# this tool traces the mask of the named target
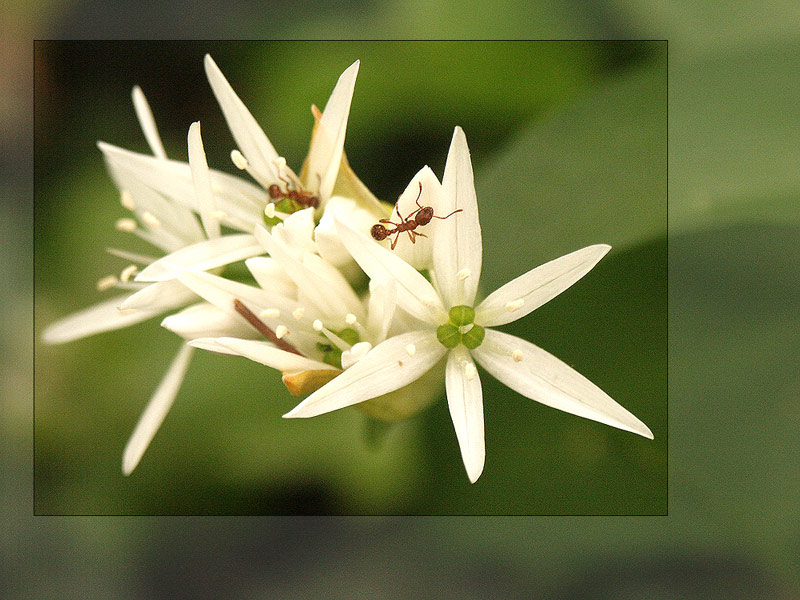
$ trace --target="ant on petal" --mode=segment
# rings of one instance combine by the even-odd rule
[[[458,209],[443,217],[435,215],[433,207],[420,205],[419,201],[422,191],[422,181],[419,184],[419,192],[415,202],[418,207],[417,209],[404,218],[396,207],[400,223],[395,223],[387,219],[381,219],[378,224],[373,225],[370,232],[372,237],[377,241],[385,240],[389,236],[396,235],[391,244],[391,249],[394,250],[398,241],[400,233],[407,232],[412,243],[414,244],[417,236],[428,237],[424,234],[416,231],[416,227],[421,227],[428,224],[433,218],[442,219],[446,219],[464,209]],[[393,225],[394,229],[388,228],[383,224]]]

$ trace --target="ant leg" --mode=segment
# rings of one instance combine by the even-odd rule
[[[419,192],[417,197],[415,201],[416,205],[420,208],[418,209],[421,210],[424,208],[419,204],[419,200],[421,196],[422,190],[422,182],[419,182]],[[414,211],[417,212],[419,211]]]
[[[423,237],[427,237],[425,238],[429,237],[425,234],[414,231],[413,234],[414,232],[415,237],[418,236]]]
[[[403,223],[395,223],[387,219],[380,219],[379,222],[380,223],[390,224],[396,227],[402,224]]]
[[[434,218],[442,219],[446,219],[455,214],[464,210],[462,209],[458,209],[452,212],[448,215],[444,217],[433,215]]]
[[[391,245],[391,250],[394,250],[399,239],[400,232],[397,232],[395,237]]]
[[[415,235],[419,235],[417,233],[411,230],[407,230],[411,243],[415,243]]]

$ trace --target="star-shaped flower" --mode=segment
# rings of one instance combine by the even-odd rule
[[[589,246],[538,267],[504,285],[475,306],[482,256],[482,244],[471,162],[464,132],[456,127],[448,155],[440,197],[434,206],[437,216],[462,210],[455,216],[428,224],[433,243],[433,284],[400,257],[344,223],[338,224],[342,239],[352,256],[373,281],[395,281],[397,305],[419,321],[419,328],[391,337],[373,348],[362,359],[304,400],[284,417],[312,417],[387,394],[413,383],[446,357],[445,383],[449,408],[469,480],[474,483],[483,471],[485,456],[484,429],[481,382],[474,361],[513,390],[543,404],[653,439],[648,427],[579,373],[542,349],[520,338],[491,329],[521,318],[558,295],[584,276],[611,248],[606,245]]]

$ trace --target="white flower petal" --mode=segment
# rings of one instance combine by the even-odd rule
[[[351,283],[357,281],[364,276],[361,271],[344,245],[336,228],[336,220],[348,223],[353,229],[366,233],[378,219],[388,216],[385,211],[378,211],[372,212],[360,207],[351,199],[338,196],[334,196],[327,202],[322,216],[314,231],[314,239],[319,254],[325,261],[339,269]]]
[[[349,112],[357,74],[360,62],[356,61],[342,73],[327,103],[314,133],[307,161],[305,189],[319,192],[320,201],[324,204],[331,196],[341,162]]]
[[[159,314],[162,310],[145,310],[126,313],[120,313],[118,308],[128,296],[124,294],[75,313],[57,321],[46,328],[42,334],[42,338],[45,343],[52,344],[64,343],[99,333],[122,328],[145,321]]]
[[[600,244],[587,247],[558,258],[533,269],[509,282],[488,296],[476,309],[476,321],[485,326],[497,326],[514,321],[530,313],[564,291],[588,273],[612,247]]]
[[[149,213],[159,221],[160,225],[156,230],[166,230],[170,235],[181,239],[181,245],[188,245],[206,239],[203,231],[198,222],[192,209],[188,206],[168,199],[141,180],[134,171],[120,166],[115,161],[107,160],[107,165],[112,178],[119,189],[125,191],[133,202],[135,213],[146,226],[149,219],[145,219],[145,214]]]
[[[449,353],[446,369],[446,388],[449,409],[469,479],[473,484],[482,473],[485,459],[484,423],[482,390],[480,380],[469,352],[464,346],[460,345]]]
[[[368,302],[368,322],[367,327],[374,337],[373,341],[376,345],[386,339],[396,308],[397,285],[394,280],[389,279],[384,282],[379,282],[375,280],[370,282],[370,296]]]
[[[445,217],[457,209],[463,210],[445,219],[435,219],[433,261],[440,293],[447,308],[457,305],[473,306],[481,271],[482,255],[482,241],[471,161],[465,135],[460,127],[456,127],[448,154],[442,186],[440,217]],[[467,278],[459,278],[458,273],[468,273]]]
[[[163,281],[175,278],[176,272],[174,267],[190,267],[197,270],[207,270],[228,264],[264,253],[264,249],[254,236],[249,234],[232,234],[194,244],[180,249],[159,259],[145,268],[136,276],[135,280],[140,282]]]
[[[441,208],[441,184],[431,169],[425,165],[414,177],[399,198],[390,218],[394,223],[398,223],[409,218],[419,210],[420,206],[433,208],[434,214],[438,216],[443,216]],[[417,226],[411,236],[405,232],[389,236],[393,239],[397,236],[394,252],[417,270],[429,269],[433,268],[433,233],[435,224],[439,219],[433,219],[434,225]],[[389,238],[382,245],[389,247]],[[415,242],[410,241],[413,235]],[[420,183],[422,183],[422,188],[420,193]]]
[[[163,378],[161,383],[142,414],[123,452],[122,468],[123,474],[127,476],[135,469],[171,407],[178,392],[189,365],[194,348],[183,345]]]
[[[439,295],[427,279],[394,253],[361,233],[354,230],[345,223],[337,221],[337,226],[343,241],[349,252],[371,279],[379,281],[395,280],[397,287],[397,304],[415,317],[425,322],[438,325],[448,320]]]
[[[191,340],[202,337],[254,337],[258,335],[252,327],[236,317],[220,309],[209,303],[203,302],[186,308],[177,313],[162,319],[161,326],[173,332],[187,340]]]
[[[242,153],[246,158],[252,170],[252,174],[264,188],[279,181],[279,175],[274,162],[280,157],[266,135],[250,112],[239,98],[213,60],[210,55],[206,55],[204,63],[207,76],[213,91],[222,110],[232,134]]]
[[[233,315],[238,315],[234,307],[233,301],[237,299],[244,303],[248,309],[257,315],[267,309],[277,309],[283,315],[290,315],[299,306],[297,302],[266,290],[247,285],[201,271],[179,270],[176,275],[178,280],[204,299],[226,312]],[[303,316],[303,323],[308,323],[308,330],[314,315]]]
[[[238,355],[283,372],[296,372],[308,370],[339,370],[327,364],[276,348],[272,343],[268,342],[228,337],[213,338],[213,345],[208,343],[210,338],[202,338],[190,342],[191,345],[225,353]]]
[[[651,439],[653,435],[647,426],[582,375],[552,355],[525,340],[487,328],[484,342],[472,352],[477,362],[501,382],[522,395],[554,408],[644,436]]]
[[[211,186],[209,170],[201,136],[200,123],[196,121],[190,125],[188,136],[188,154],[197,205],[206,234],[209,239],[217,238],[221,235],[219,221],[212,215],[217,209]]]
[[[418,379],[438,362],[447,350],[438,341],[434,331],[415,331],[391,338],[378,345],[352,367],[315,392],[283,417],[290,418],[304,418],[316,416],[365,401],[399,389]],[[405,347],[410,344],[414,344],[416,352],[410,357]]]
[[[98,146],[115,172],[126,171],[147,186],[172,200],[197,211],[194,188],[189,164],[184,162],[159,159],[155,157],[133,152],[99,141]],[[262,222],[263,210],[267,203],[268,196],[266,191],[241,178],[211,169],[210,177],[218,208],[229,216],[221,220],[232,227],[250,232],[256,223]]]
[[[128,296],[119,306],[119,310],[141,310],[163,312],[182,306],[196,299],[196,295],[179,282],[174,280],[153,283]]]
[[[271,232],[273,236],[279,236],[287,249],[290,249],[295,257],[299,257],[305,252],[316,252],[316,247],[313,240],[313,236],[315,224],[314,219],[314,208],[307,208],[291,214],[281,223],[272,228]]]
[[[167,156],[156,125],[151,109],[141,88],[138,85],[133,87],[132,98],[137,117],[148,144],[155,157],[165,159]]]
[[[287,297],[296,297],[297,291],[297,286],[286,273],[276,260],[271,257],[259,256],[245,260],[245,264],[261,288],[268,289],[277,294]]]
[[[320,313],[330,320],[343,322],[344,317],[347,312],[362,311],[360,304],[344,278],[337,273],[339,280],[327,277],[320,270],[311,268],[303,261],[297,259],[289,248],[276,236],[272,235],[259,225],[256,229],[256,235],[272,257],[277,261],[297,286],[299,296],[309,303]],[[348,292],[359,306],[356,310],[348,304]]]

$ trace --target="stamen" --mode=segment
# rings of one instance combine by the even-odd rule
[[[470,277],[471,273],[470,269],[466,268],[459,270],[456,275],[458,280],[463,281]]]
[[[227,213],[221,210],[214,210],[210,212],[210,216],[218,220],[226,219],[230,216]]]
[[[102,291],[109,289],[118,283],[118,278],[113,275],[109,275],[98,280],[96,284],[97,290]]]
[[[238,169],[243,170],[247,170],[249,166],[249,162],[238,149],[231,150],[231,159],[233,163]]]
[[[517,349],[513,351],[511,355],[513,360],[516,362],[521,362],[523,359],[523,352]]]
[[[349,325],[353,325],[357,322],[357,318],[354,314],[350,313],[347,313],[345,317],[345,322]]]
[[[280,173],[286,166],[286,159],[283,157],[279,156],[273,160],[273,163],[276,168],[279,172]]]
[[[127,209],[132,211],[136,209],[135,203],[131,194],[126,190],[122,190],[120,194],[120,202],[123,207]]]
[[[405,348],[406,351],[409,356],[413,356],[416,352],[416,348],[414,344],[408,344]]]
[[[270,318],[272,319],[280,317],[280,310],[273,308],[263,310],[260,315],[263,318]]]
[[[302,319],[303,315],[304,315],[305,309],[304,307],[299,307],[295,309],[294,309],[292,313],[293,318],[298,321]]]
[[[305,356],[289,343],[281,339],[264,323],[238,299],[234,299],[233,304],[236,311],[244,318],[260,333],[266,337],[280,349],[301,356]]]
[[[137,223],[134,219],[128,218],[120,218],[115,223],[115,228],[120,231],[129,232],[134,232],[137,228]]]
[[[123,269],[120,275],[120,280],[123,282],[128,282],[133,275],[138,272],[138,267],[132,264],[127,267]]]
[[[276,212],[274,203],[270,202],[266,206],[264,210],[265,215],[269,218],[274,218]]]
[[[322,331],[323,327],[323,323],[318,319],[317,319],[313,321],[312,326],[315,331],[320,332]]]
[[[144,223],[149,226],[153,228],[161,228],[161,223],[159,219],[149,211],[144,211],[141,216]]]
[[[322,113],[315,104],[311,104],[311,111],[316,121],[320,120],[322,116]]]
[[[288,328],[283,325],[279,325],[275,330],[275,334],[278,339],[282,338],[289,333],[289,332]]]
[[[506,310],[509,312],[513,312],[521,308],[524,303],[524,299],[521,298],[516,300],[507,302],[505,305]]]
[[[476,367],[471,363],[466,363],[464,366],[464,373],[467,380],[470,381],[476,377],[477,373]]]
[[[331,342],[342,352],[349,350],[352,348],[351,344],[347,342],[337,335],[328,329],[323,327],[322,332],[328,339]]]

